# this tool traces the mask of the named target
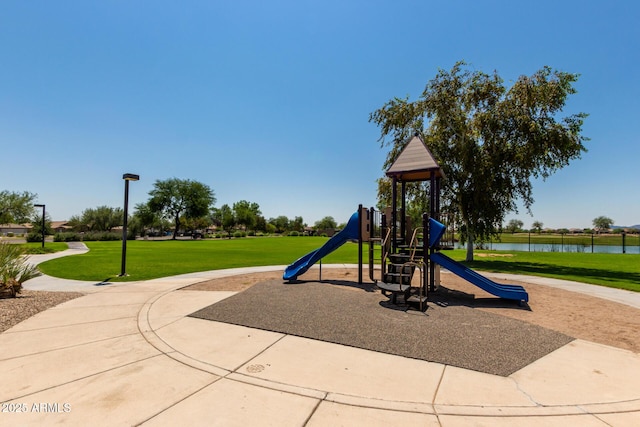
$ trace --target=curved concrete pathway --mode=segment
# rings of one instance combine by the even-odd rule
[[[356,425],[457,426],[478,425],[637,426],[640,414],[640,354],[580,340],[576,340],[506,378],[463,369],[292,336],[192,318],[188,314],[230,296],[233,292],[181,291],[184,286],[214,278],[265,271],[284,270],[284,265],[203,272],[141,282],[116,283],[104,286],[83,282],[72,282],[76,290],[84,288],[87,294],[41,313],[0,334],[0,425],[128,425],[317,426]],[[25,284],[27,289],[61,289],[65,282],[45,277]]]

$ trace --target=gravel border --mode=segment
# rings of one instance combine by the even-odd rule
[[[0,299],[0,333],[5,331],[32,316],[40,312],[70,300],[83,296],[84,294],[76,292],[62,292],[32,291],[23,289],[15,298],[8,298]]]

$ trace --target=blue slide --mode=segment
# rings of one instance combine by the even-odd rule
[[[430,258],[434,262],[440,265],[460,277],[488,292],[496,296],[507,299],[528,302],[528,294],[522,286],[499,284],[479,274],[473,270],[454,260],[441,253],[433,253]]]
[[[311,266],[330,253],[337,249],[349,240],[354,240],[359,238],[359,227],[358,212],[355,212],[351,217],[345,228],[331,238],[320,248],[305,255],[294,262],[286,268],[283,277],[284,280],[294,280],[300,275],[304,274]]]

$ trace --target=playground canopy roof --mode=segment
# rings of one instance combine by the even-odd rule
[[[430,179],[433,174],[436,178],[445,176],[442,170],[430,151],[419,136],[415,135],[402,150],[394,162],[387,171],[386,175],[390,177],[394,177],[400,181],[408,182],[417,181],[426,181]]]

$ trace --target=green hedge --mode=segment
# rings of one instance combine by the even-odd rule
[[[72,232],[65,232],[63,233],[56,233],[54,236],[54,241],[57,242],[89,241],[117,241],[122,239],[122,233],[104,232],[88,232],[84,233]],[[128,240],[135,240],[135,235],[131,232],[127,237]]]

